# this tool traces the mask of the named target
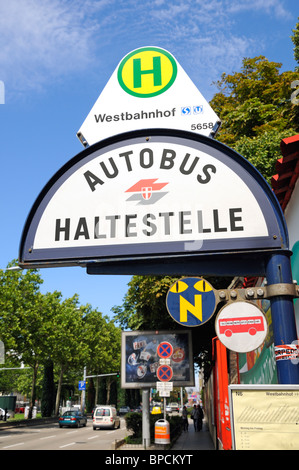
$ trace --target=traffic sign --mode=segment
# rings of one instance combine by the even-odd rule
[[[173,348],[171,344],[169,342],[163,341],[165,342],[160,343],[157,348],[157,353],[160,358],[165,359],[170,358],[173,352]]]
[[[86,390],[86,383],[83,379],[82,381],[79,381],[78,388],[79,392],[80,391]]]
[[[268,331],[267,322],[262,310],[255,303],[244,301],[238,301],[229,303],[221,309],[216,318],[215,323],[215,328],[217,336],[227,349],[240,353],[250,352],[258,348],[265,340]]]
[[[173,371],[171,367],[168,365],[162,365],[158,367],[157,372],[157,377],[160,381],[165,382],[167,382],[171,380],[173,375]]]
[[[172,391],[173,389],[173,382],[156,382],[156,389],[159,391]]]
[[[77,134],[78,138],[84,146],[91,145],[104,139],[124,132],[152,128],[182,129],[191,132],[208,136],[214,136],[220,125],[220,120],[211,107],[192,81],[173,56],[164,49],[156,47],[144,47],[132,51],[122,59],[84,121]]]
[[[166,305],[169,313],[175,321],[185,326],[199,326],[209,320],[213,314],[217,305],[216,300],[216,296],[212,286],[205,279],[194,277],[196,278],[183,278],[175,282],[170,288],[167,294],[166,301]]]

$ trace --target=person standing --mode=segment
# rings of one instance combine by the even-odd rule
[[[198,423],[198,429],[196,430],[200,431],[202,429],[202,425],[204,414],[203,416],[203,411],[200,405],[198,405],[198,421],[197,425]]]
[[[185,407],[184,405],[182,414],[183,422],[183,429],[184,431],[188,431],[188,415],[186,405]]]
[[[191,415],[191,419],[193,419],[194,426],[194,430],[197,431],[198,426],[199,412],[196,405],[194,405]]]

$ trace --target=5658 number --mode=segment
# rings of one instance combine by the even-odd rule
[[[210,123],[205,123],[191,124],[191,130],[196,130],[209,129],[213,129],[214,125],[211,121]]]

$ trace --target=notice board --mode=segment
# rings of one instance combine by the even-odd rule
[[[233,449],[236,450],[299,450],[299,385],[229,385],[229,395]]]

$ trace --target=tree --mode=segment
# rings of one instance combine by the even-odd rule
[[[42,296],[39,291],[39,287],[42,282],[41,278],[36,270],[28,270],[26,273],[6,270],[0,272],[0,307],[1,311],[0,326],[1,337],[6,346],[6,350],[9,350],[10,355],[21,360],[32,368],[32,384],[29,415],[30,419],[32,415],[32,411],[35,401],[35,390],[38,367],[43,354],[42,341],[41,336],[36,332],[43,326],[42,321],[44,314],[43,309]]]
[[[296,25],[296,29],[292,30],[293,34],[291,37],[292,40],[294,45],[294,57],[298,64],[299,64],[299,21]],[[296,69],[297,72],[299,72],[299,66],[297,66]]]
[[[53,369],[53,361],[47,361],[44,366],[43,386],[42,390],[41,407],[41,413],[43,417],[51,417],[54,409],[55,399],[54,372]]]
[[[284,138],[299,132],[299,121],[298,111],[291,101],[291,84],[297,77],[297,73],[288,71],[280,73],[281,64],[269,61],[263,56],[252,58],[244,58],[241,71],[233,74],[223,74],[221,78],[217,83],[219,90],[210,102],[212,107],[222,120],[222,125],[218,134],[217,139],[236,150],[248,159],[263,175],[268,181],[275,172],[275,164],[280,155],[280,141]]]

